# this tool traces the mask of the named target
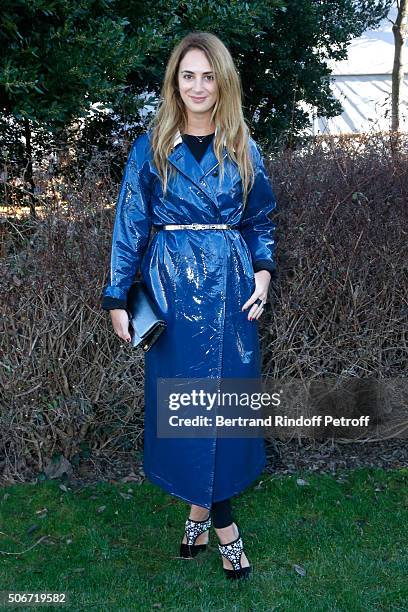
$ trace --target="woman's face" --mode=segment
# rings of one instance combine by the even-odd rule
[[[179,64],[178,77],[178,84],[181,97],[189,112],[196,114],[208,113],[214,105],[217,99],[218,89],[214,74],[204,52],[199,49],[191,49],[186,54]]]

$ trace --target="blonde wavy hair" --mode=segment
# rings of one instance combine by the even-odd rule
[[[182,133],[187,129],[187,113],[178,89],[178,74],[180,62],[190,49],[199,49],[204,52],[213,71],[218,88],[217,100],[212,110],[210,121],[214,121],[216,128],[213,144],[215,153],[220,165],[220,182],[224,176],[223,149],[224,144],[229,156],[238,166],[243,188],[243,202],[245,206],[248,194],[254,182],[254,170],[249,148],[249,129],[244,119],[242,107],[242,88],[240,76],[236,69],[230,52],[220,39],[212,33],[204,32],[191,32],[182,39],[173,50],[166,67],[165,75],[161,90],[161,97],[158,109],[149,126],[152,130],[152,146],[154,163],[161,178],[164,193],[166,193],[168,182],[168,163],[167,158],[172,149],[177,129]]]

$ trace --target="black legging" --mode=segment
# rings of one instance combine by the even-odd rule
[[[231,500],[227,499],[221,501],[212,503],[211,512],[212,520],[214,527],[218,529],[226,527],[230,525],[233,521],[232,515]]]

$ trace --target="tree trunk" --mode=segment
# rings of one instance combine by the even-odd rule
[[[30,216],[36,219],[35,198],[34,192],[35,186],[33,178],[32,157],[31,129],[29,120],[26,117],[24,120],[24,133],[26,144],[25,151],[26,149],[25,167],[23,175],[24,185],[29,185],[30,203]]]
[[[400,99],[404,76],[404,45],[406,38],[407,19],[408,9],[408,0],[400,0],[398,3],[398,11],[396,20],[392,28],[395,43],[394,60],[392,76],[392,115],[391,130],[396,133],[399,129],[400,113]]]

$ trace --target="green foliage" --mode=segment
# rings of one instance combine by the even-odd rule
[[[0,43],[4,51],[1,61],[0,96],[3,111],[14,116],[18,120],[29,119],[35,123],[44,124],[51,130],[65,125],[71,121],[85,115],[93,103],[109,104],[113,100],[119,100],[126,86],[126,78],[130,71],[143,67],[146,41],[141,45],[138,36],[126,36],[126,28],[129,23],[126,17],[117,13],[116,3],[109,0],[50,0],[22,0],[11,2],[7,0],[3,4],[3,13],[1,19]]]
[[[340,104],[331,97],[329,72],[326,63],[329,58],[340,59],[345,58],[348,42],[369,27],[374,27],[388,12],[393,0],[256,0],[249,2],[238,0],[189,0],[152,0],[127,2],[119,0],[4,0],[0,26],[0,41],[3,51],[1,60],[0,97],[3,113],[21,121],[26,119],[55,131],[78,119],[88,117],[93,103],[100,106],[92,112],[104,114],[109,108],[120,124],[140,122],[142,106],[158,98],[167,59],[174,45],[188,32],[198,30],[213,32],[222,39],[231,51],[239,69],[243,83],[245,114],[256,136],[272,144],[283,136],[296,138],[308,122],[301,102],[311,104],[320,115],[333,116],[341,112]]]

